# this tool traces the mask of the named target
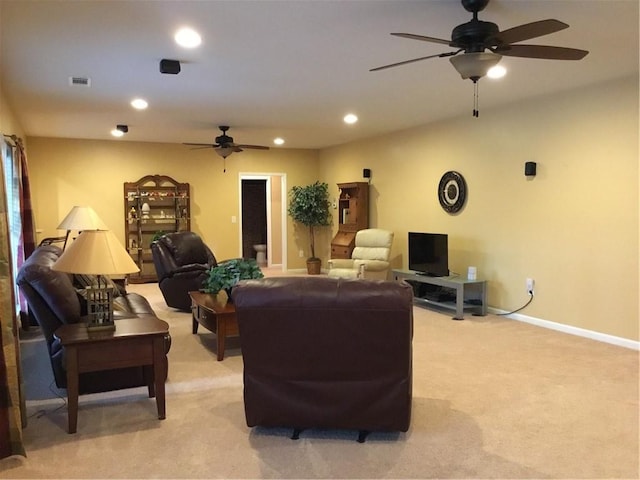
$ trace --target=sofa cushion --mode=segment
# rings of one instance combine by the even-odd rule
[[[114,298],[114,311],[118,311],[140,315],[155,315],[155,314],[148,300],[143,296],[136,293],[127,293],[129,294]]]

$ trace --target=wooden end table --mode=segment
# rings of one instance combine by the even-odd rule
[[[235,306],[232,302],[229,302],[225,293],[212,294],[196,291],[189,292],[192,302],[192,333],[197,334],[199,324],[216,334],[217,346],[217,360],[222,361],[224,357],[225,345],[225,341],[226,337],[239,335]]]
[[[166,418],[165,401],[165,376],[167,369],[167,361],[165,349],[165,337],[168,333],[169,327],[167,323],[154,316],[131,317],[116,320],[116,329],[112,331],[88,331],[86,323],[80,323],[63,325],[55,331],[54,336],[59,339],[65,351],[66,359],[68,410],[68,433],[75,433],[77,429],[79,378],[80,373],[136,366],[142,366],[146,369],[145,375],[148,379],[149,398],[155,397],[159,419]],[[148,369],[152,369],[152,375],[149,375]]]

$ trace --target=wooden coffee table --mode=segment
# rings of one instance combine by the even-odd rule
[[[192,333],[197,334],[199,324],[216,334],[217,346],[217,360],[222,361],[224,357],[225,345],[225,337],[238,336],[239,332],[234,303],[227,301],[226,293],[212,294],[196,291],[189,292],[192,302]]]
[[[167,361],[165,349],[165,337],[168,333],[169,326],[166,322],[153,316],[141,316],[137,317],[117,319],[115,331],[88,331],[85,323],[80,323],[63,325],[55,331],[54,336],[59,339],[65,351],[66,359],[68,410],[68,433],[75,433],[77,429],[79,382],[79,373],[137,366],[143,366],[147,371],[144,376],[148,378],[149,398],[155,397],[159,419],[166,418],[165,401],[165,377],[167,370]]]

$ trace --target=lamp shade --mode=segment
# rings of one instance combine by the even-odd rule
[[[88,206],[74,206],[57,228],[61,230],[76,230],[80,231],[89,230],[107,230],[107,227],[104,223],[92,208]]]
[[[486,75],[490,68],[498,64],[502,57],[501,55],[489,52],[477,52],[473,53],[467,53],[450,57],[450,61],[463,79],[469,78],[475,82],[480,78]]]
[[[133,273],[140,271],[138,267],[121,244],[110,230],[83,230],[76,240],[70,245],[53,265],[53,270],[71,273],[94,275],[113,275]]]

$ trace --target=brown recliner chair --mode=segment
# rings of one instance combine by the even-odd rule
[[[233,290],[233,299],[236,309],[244,367],[244,401],[247,426],[292,427],[296,438],[302,429],[311,428],[360,430],[359,441],[363,441],[369,431],[407,431],[410,424],[412,393],[412,333],[413,329],[412,288],[406,283],[321,277],[275,277],[259,280],[241,281]]]
[[[186,231],[166,234],[151,244],[153,260],[158,278],[159,287],[168,306],[184,311],[191,311],[191,300],[188,294],[189,291],[196,291],[203,288],[203,282],[208,276],[208,269],[217,266],[216,258],[210,249],[196,233]]]

